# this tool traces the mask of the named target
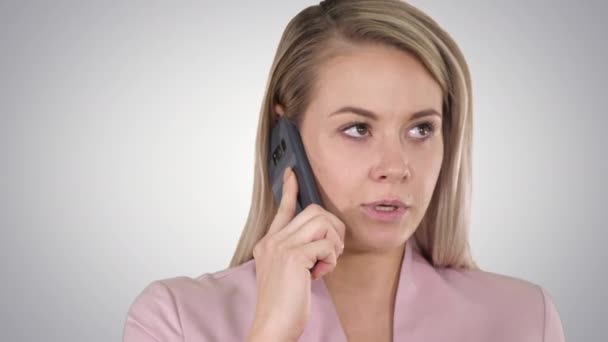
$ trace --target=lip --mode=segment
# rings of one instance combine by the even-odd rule
[[[368,206],[373,207],[384,204],[387,205],[392,205],[397,207],[408,208],[411,206],[406,204],[398,198],[392,197],[388,197],[376,201],[364,204],[362,205],[364,206]]]
[[[375,209],[374,206],[365,205],[361,208],[367,217],[375,221],[386,222],[397,222],[401,220],[405,215],[409,213],[409,208],[405,207],[399,207],[392,211],[380,211]]]
[[[401,220],[405,215],[409,213],[410,205],[405,204],[404,202],[399,199],[395,198],[387,198],[379,200],[361,205],[362,210],[368,218],[376,221],[385,222],[396,222]],[[383,205],[391,205],[396,207],[396,209],[392,211],[381,211],[374,209],[378,205]]]

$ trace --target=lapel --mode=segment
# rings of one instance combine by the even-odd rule
[[[323,278],[312,281],[311,287],[311,313],[304,332],[299,340],[300,342],[309,341],[320,341],[347,342],[347,338],[343,329],[337,312]],[[406,247],[401,264],[400,272],[395,301],[395,309],[393,317],[393,341],[400,341],[407,331],[408,327],[407,321],[402,320],[408,313],[408,303],[411,303],[417,290],[416,285],[414,272],[417,265],[414,265],[413,258],[419,259],[416,245],[413,235],[406,243]]]

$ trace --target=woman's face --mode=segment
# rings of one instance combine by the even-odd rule
[[[442,90],[419,61],[407,53],[387,46],[363,45],[352,49],[347,54],[332,58],[321,66],[310,105],[303,115],[300,130],[304,146],[319,187],[324,207],[339,217],[346,225],[345,249],[353,252],[386,251],[402,245],[414,232],[429,205],[442,163],[443,152],[442,123]],[[396,200],[410,206],[407,210],[375,207],[372,202]]]

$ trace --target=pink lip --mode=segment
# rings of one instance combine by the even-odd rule
[[[397,206],[397,209],[390,211],[381,211],[375,209],[376,204],[368,204],[361,206],[362,210],[370,219],[383,222],[395,222],[400,220],[409,212],[409,208],[401,203],[401,205],[393,204]],[[389,202],[380,202],[386,204],[392,204]]]
[[[364,206],[375,206],[384,204],[387,205],[392,205],[398,207],[409,207],[409,205],[407,205],[399,199],[397,198],[386,198],[384,199],[383,199],[368,203],[364,204]]]

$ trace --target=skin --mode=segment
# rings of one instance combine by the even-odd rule
[[[345,223],[344,250],[332,272],[323,276],[349,341],[392,341],[392,318],[395,294],[405,242],[411,237],[421,220],[430,202],[442,164],[444,144],[441,132],[442,118],[442,90],[420,62],[411,55],[398,49],[382,45],[358,45],[322,64],[314,87],[312,100],[303,116],[300,133],[323,200],[323,207]],[[381,222],[370,218],[362,210],[363,204],[379,200],[389,196],[396,197],[411,206],[408,213],[396,222]],[[331,115],[344,106],[360,108],[375,113],[373,118],[350,111]],[[437,114],[414,118],[414,113],[433,109]],[[281,106],[274,108],[278,115],[284,114]]]

